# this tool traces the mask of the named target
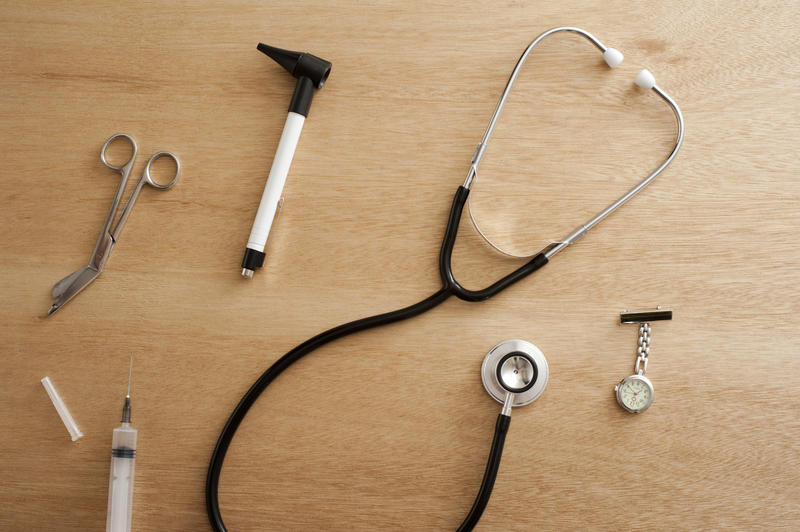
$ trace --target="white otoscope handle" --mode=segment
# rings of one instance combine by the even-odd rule
[[[303,126],[306,116],[289,111],[285,124],[262,197],[246,247],[260,252],[264,251],[276,214],[288,173]]]

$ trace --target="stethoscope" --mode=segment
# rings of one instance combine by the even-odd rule
[[[606,47],[590,33],[575,27],[560,27],[544,32],[529,44],[516,64],[485,132],[475,151],[464,184],[455,192],[439,256],[439,268],[443,285],[440,290],[416,304],[394,311],[361,319],[337,326],[307,340],[286,353],[262,374],[244,395],[228,419],[219,437],[211,458],[207,475],[206,492],[207,512],[213,529],[219,532],[227,530],[221,516],[218,498],[219,479],[226,452],[237,429],[254,402],[272,381],[292,364],[321,346],[350,334],[417,316],[439,305],[451,296],[470,302],[483,301],[495,295],[544,266],[555,255],[584,236],[587,232],[650,184],[673,160],[682,144],[684,129],[683,117],[677,105],[655,82],[653,76],[646,70],[640,71],[635,81],[640,87],[654,91],[674,112],[677,122],[677,134],[674,146],[666,159],[650,174],[616,201],[562,239],[529,256],[525,264],[482,290],[471,290],[463,287],[454,277],[451,266],[451,258],[463,209],[476,178],[490,138],[520,69],[535,46],[545,38],[557,32],[572,32],[583,36],[602,52],[605,61],[612,69],[624,59],[619,51]],[[458,531],[470,531],[478,521],[489,499],[499,465],[503,444],[510,420],[511,407],[530,403],[541,394],[547,381],[547,363],[540,351],[529,343],[517,340],[499,344],[486,356],[482,368],[483,382],[489,394],[503,404],[497,423],[491,451],[484,478],[473,506]],[[491,246],[505,254],[516,256],[499,248],[478,230]]]

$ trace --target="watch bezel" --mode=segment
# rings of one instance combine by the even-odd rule
[[[625,410],[631,413],[640,413],[648,409],[652,404],[654,400],[654,388],[652,383],[648,378],[643,375],[633,374],[621,380],[615,387],[615,393],[618,404]],[[621,389],[623,385],[631,381],[639,381],[644,383],[648,387],[650,394],[649,399],[643,407],[636,409],[632,409],[625,405],[621,397]]]

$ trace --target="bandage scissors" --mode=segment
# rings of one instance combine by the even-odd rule
[[[143,187],[146,184],[160,190],[170,189],[176,182],[180,173],[180,161],[172,152],[160,151],[151,156],[146,165],[118,220],[114,223],[120,202],[137,155],[138,148],[134,139],[127,134],[120,133],[110,136],[101,149],[101,160],[109,168],[121,174],[120,181],[95,247],[88,264],[62,279],[53,286],[52,297],[56,300],[46,314],[50,315],[58,310],[87,286],[100,274]],[[132,153],[128,161],[119,166],[111,164],[107,157],[107,150],[110,144],[118,138],[128,139],[132,146]],[[172,158],[176,166],[175,174],[171,181],[162,185],[151,178],[151,167],[155,161],[162,157]]]

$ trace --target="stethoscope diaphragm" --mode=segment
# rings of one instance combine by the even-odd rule
[[[515,339],[505,341],[495,346],[488,352],[483,361],[481,371],[482,382],[488,394],[500,403],[504,403],[508,393],[513,393],[513,407],[526,405],[537,399],[543,392],[547,384],[549,373],[547,361],[540,349],[531,343],[523,340]]]
[[[517,350],[506,355],[501,359],[497,365],[497,376],[498,382],[507,392],[514,393],[521,393],[526,391],[534,385],[538,376],[538,368],[531,356]]]

